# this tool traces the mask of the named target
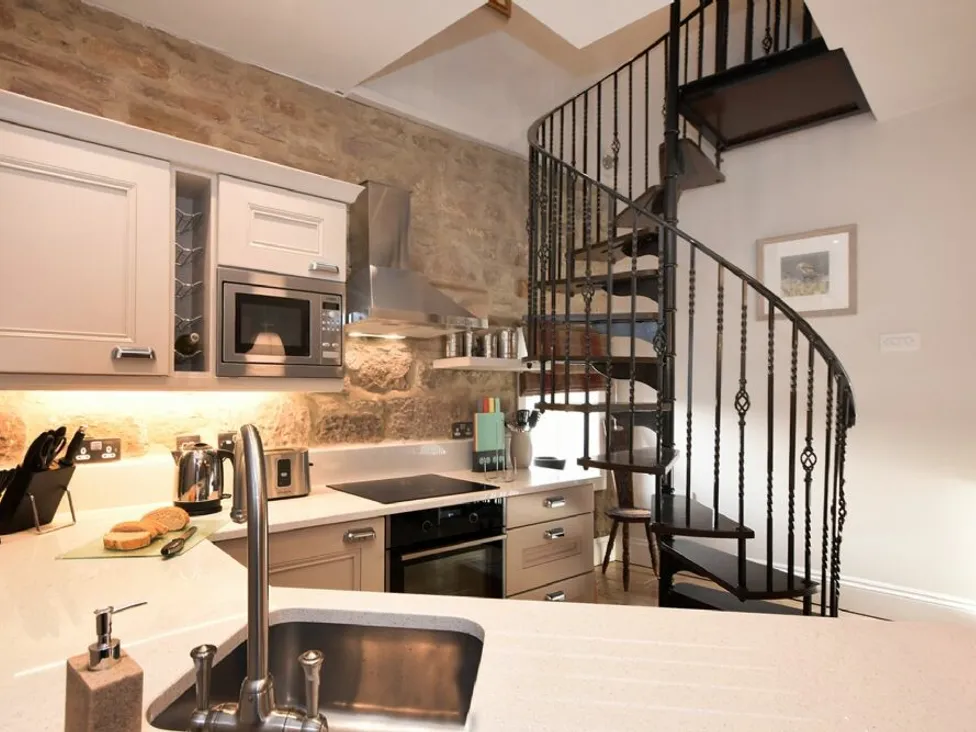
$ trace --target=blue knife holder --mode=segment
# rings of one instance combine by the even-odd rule
[[[77,522],[72,498],[68,486],[75,470],[75,466],[70,466],[36,472],[31,472],[20,468],[0,498],[0,535],[9,534],[33,528],[39,533],[45,533],[72,525]],[[52,521],[65,494],[67,495],[72,522],[52,529],[41,529]]]

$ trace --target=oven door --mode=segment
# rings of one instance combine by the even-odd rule
[[[494,534],[487,537],[451,542],[417,551],[403,548],[388,550],[388,591],[419,594],[499,598],[504,598],[504,549],[505,535]]]

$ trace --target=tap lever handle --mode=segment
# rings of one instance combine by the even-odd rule
[[[319,716],[319,702],[320,670],[324,660],[323,652],[316,650],[308,650],[299,656],[298,660],[305,674],[306,688],[306,717],[313,719]]]
[[[212,666],[216,651],[215,645],[204,644],[194,648],[189,655],[193,659],[196,675],[195,685],[196,693],[196,707],[198,711],[207,711],[210,706],[210,690]]]

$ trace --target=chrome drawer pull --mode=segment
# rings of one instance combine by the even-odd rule
[[[545,596],[545,601],[562,602],[566,602],[566,597],[565,592],[560,590],[548,593]]]
[[[112,357],[114,360],[131,359],[138,359],[155,360],[156,356],[153,347],[133,347],[115,346],[112,351]]]
[[[551,509],[558,508],[562,508],[566,506],[566,499],[561,496],[557,497],[546,498],[544,501],[544,506]]]
[[[339,274],[340,268],[336,265],[318,261],[312,261],[309,265],[309,272],[319,272],[331,274]]]
[[[564,528],[558,527],[545,531],[544,535],[546,540],[553,540],[563,538],[566,536]]]
[[[352,543],[363,542],[376,539],[376,531],[372,528],[367,528],[365,529],[356,529],[347,531],[342,538],[345,543]]]

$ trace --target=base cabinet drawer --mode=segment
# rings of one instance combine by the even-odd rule
[[[575,602],[590,603],[595,602],[596,594],[595,578],[592,569],[588,573],[557,582],[532,590],[511,596],[509,599],[560,602]]]
[[[506,596],[518,594],[591,571],[593,567],[593,513],[581,515],[509,530],[507,534],[506,561]]]
[[[509,529],[585,513],[592,513],[594,509],[594,488],[592,483],[579,485],[526,495],[510,497],[506,502],[506,525]]]
[[[278,533],[269,535],[269,584],[278,587],[346,590],[384,591],[385,579],[385,520],[379,518],[367,521],[328,525]],[[215,543],[218,547],[246,566],[247,562],[246,537]]]

